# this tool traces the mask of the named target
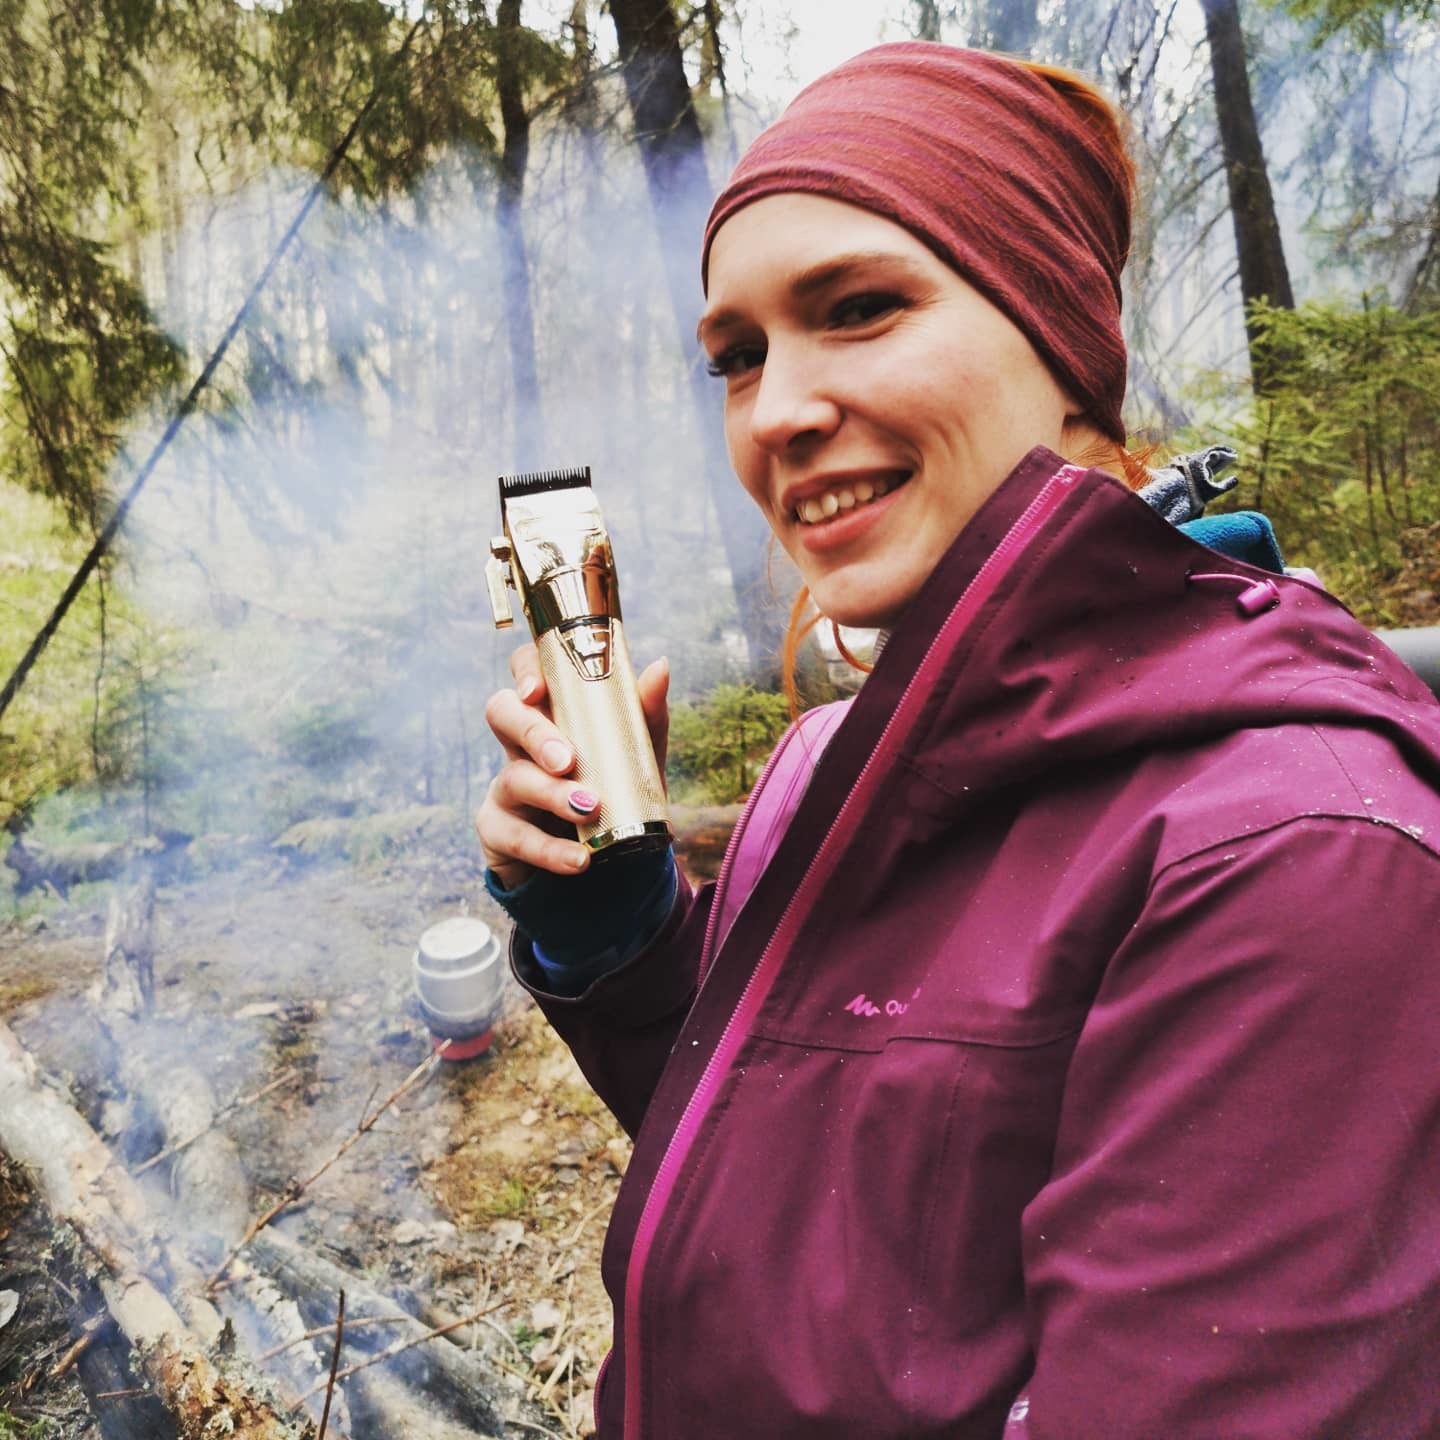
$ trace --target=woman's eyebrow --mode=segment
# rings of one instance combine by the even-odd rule
[[[881,268],[892,271],[898,270],[910,274],[920,274],[920,268],[907,257],[887,250],[850,252],[819,263],[801,272],[790,281],[790,292],[797,297],[804,297],[824,288],[858,270]]]
[[[790,280],[788,288],[793,298],[804,298],[826,288],[856,271],[882,268],[916,277],[924,273],[909,257],[885,250],[851,252],[824,260],[801,271]],[[707,333],[723,330],[744,319],[743,312],[733,307],[723,307],[703,315],[697,328],[697,338],[703,343]]]

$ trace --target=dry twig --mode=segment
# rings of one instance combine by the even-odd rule
[[[291,1067],[261,1089],[245,1096],[239,1097],[217,1111],[209,1125],[193,1134],[166,1147],[135,1168],[131,1173],[137,1177],[198,1141],[239,1110],[257,1102],[299,1075],[299,1069]]]
[[[309,1341],[331,1333],[337,1328],[333,1322],[311,1328],[257,1356],[256,1363],[263,1364],[296,1347]],[[377,1316],[346,1320],[346,1330],[351,1331],[373,1326],[400,1324],[411,1317],[407,1314],[402,1316]]]
[[[336,1380],[344,1330],[344,1317],[345,1293],[343,1288],[339,1291],[334,1345],[317,1440],[325,1440]]]
[[[432,1339],[439,1338],[462,1326],[474,1323],[484,1316],[509,1304],[509,1300],[503,1300],[485,1309],[473,1312],[446,1325],[435,1328],[422,1335],[399,1341],[374,1355],[336,1372],[332,1370],[329,1383],[333,1385],[336,1380],[347,1379],[366,1368],[394,1357],[407,1350]],[[324,1382],[319,1382],[295,1401],[290,1408],[296,1410],[321,1389]]]
[[[504,1360],[499,1354],[490,1356],[491,1362],[498,1368],[523,1382],[529,1395],[544,1404],[552,1415],[564,1426],[568,1435],[573,1435],[574,1427],[570,1417],[563,1414],[553,1395],[545,1395],[541,1400],[541,1388],[532,1366],[527,1372]],[[519,1424],[552,1436],[554,1440],[565,1440],[535,1423],[512,1417],[510,1424]],[[499,1333],[504,1334],[528,1366],[528,1358],[514,1346],[513,1338],[497,1326]]]
[[[205,1283],[205,1293],[213,1294],[238,1255],[261,1230],[303,1196],[305,1191],[372,1129],[382,1115],[433,1072],[452,1043],[447,1038],[423,1061],[383,1100],[375,1111],[367,1116],[363,1114],[358,1127],[304,1180],[292,1180],[279,1200],[266,1211],[251,1221],[244,1234]]]
[[[549,1437],[549,1440],[563,1440],[554,1432],[546,1427],[514,1416],[509,1423],[534,1431],[539,1434]]]
[[[50,1379],[62,1379],[89,1349],[95,1344],[106,1327],[114,1321],[108,1311],[101,1311],[85,1322],[78,1337],[59,1358],[50,1371]]]

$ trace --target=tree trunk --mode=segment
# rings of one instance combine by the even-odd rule
[[[1273,382],[1276,358],[1268,354],[1250,315],[1250,306],[1261,300],[1276,308],[1293,309],[1295,304],[1252,98],[1237,0],[1203,0],[1217,114],[1234,228],[1253,380],[1257,393],[1265,394]]]
[[[1440,273],[1440,182],[1437,182],[1437,189],[1427,208],[1428,233],[1425,245],[1415,263],[1405,290],[1403,309],[1410,314],[1418,313],[1435,287],[1437,277]]]
[[[539,453],[543,431],[535,342],[531,287],[520,214],[529,152],[530,119],[524,101],[523,36],[520,23],[521,0],[499,0],[495,40],[498,99],[504,131],[496,211],[500,240],[505,314],[511,361],[514,406],[512,458],[517,468],[538,468],[545,460]]]
[[[722,396],[706,374],[695,333],[703,302],[698,276],[699,251],[712,194],[698,118],[685,76],[679,33],[669,0],[611,0],[610,11],[616,28],[622,71],[657,227],[661,259],[700,432],[706,483],[718,519],[752,671],[760,678],[776,671],[783,628],[782,610],[770,595],[766,569],[767,527],[730,472],[724,440]]]
[[[942,23],[938,0],[912,0],[913,27],[916,38],[924,41],[939,42],[942,38],[941,27]]]

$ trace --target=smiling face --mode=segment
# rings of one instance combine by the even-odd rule
[[[817,195],[786,193],[757,200],[726,221],[715,237],[709,260],[709,303],[699,331],[714,373],[725,378],[727,441],[732,464],[827,617],[851,627],[893,625],[965,524],[1029,450],[1040,444],[1065,453],[1074,442],[1077,409],[1017,326],[909,232],[873,212]]]

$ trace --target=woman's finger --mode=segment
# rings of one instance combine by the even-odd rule
[[[574,767],[576,760],[574,749],[544,711],[523,701],[516,690],[501,690],[491,696],[486,705],[485,719],[511,761],[525,755],[552,775],[564,775]]]
[[[547,689],[539,663],[537,646],[531,641],[519,647],[510,655],[510,666],[516,692],[524,703],[534,705],[542,703],[547,695]]]
[[[483,837],[481,842],[486,864],[504,889],[513,890],[537,871],[544,871],[560,875],[576,875],[589,864],[589,851],[576,841],[566,841],[524,823],[516,817],[500,815],[488,824],[477,819],[477,832]]]
[[[589,850],[574,838],[573,824],[598,809],[598,797],[573,784],[554,779],[526,760],[508,763],[492,782],[475,824],[486,863],[506,888],[513,888],[535,868],[559,874],[575,874],[589,863]]]
[[[648,665],[637,678],[637,688],[661,775],[663,780],[667,753],[669,717],[668,712],[668,690],[670,679],[668,659],[662,658]]]
[[[514,813],[554,831],[554,827],[546,823],[552,818],[572,827],[592,815],[599,807],[599,797],[573,780],[553,777],[529,761],[522,759],[505,765],[491,782],[489,796],[501,810]]]

